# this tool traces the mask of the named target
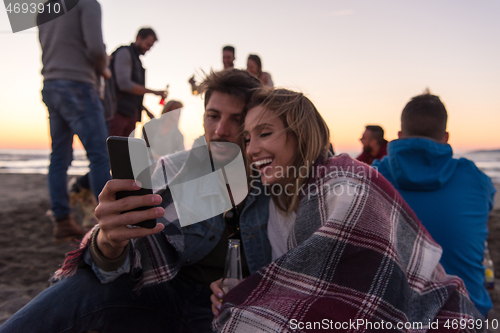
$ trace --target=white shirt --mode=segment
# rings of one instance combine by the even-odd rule
[[[276,207],[273,200],[271,198],[269,206],[268,234],[269,239],[272,250],[272,259],[273,261],[280,257],[288,251],[287,240],[288,242],[288,237],[293,227],[296,217],[296,213],[293,212],[289,214],[287,214]]]

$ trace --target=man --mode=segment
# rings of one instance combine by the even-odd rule
[[[116,201],[115,195],[118,191],[139,189],[132,180],[111,180],[104,188],[100,196],[100,205],[95,212],[101,226],[85,237],[81,249],[69,256],[62,270],[76,270],[75,274],[56,283],[41,294],[2,325],[0,332],[58,332],[64,329],[76,331],[95,330],[113,332],[211,332],[212,315],[209,284],[222,277],[224,268],[225,250],[231,230],[221,214],[205,221],[180,228],[170,193],[168,189],[161,195],[133,196]],[[209,146],[222,142],[237,142],[240,133],[239,118],[253,90],[261,86],[260,81],[244,71],[234,69],[211,74],[201,86],[205,91],[204,138]],[[243,253],[243,270],[250,274],[271,261],[271,249],[267,235],[267,228],[269,197],[249,195],[243,207],[237,207],[240,213],[239,224]],[[160,221],[154,229],[136,228],[126,228],[131,224],[156,217]],[[136,212],[120,213],[137,207],[157,205],[163,200],[162,208],[158,207]],[[219,145],[215,150],[222,151]]]
[[[145,70],[142,66],[140,56],[146,54],[158,39],[155,32],[150,28],[141,28],[136,37],[136,41],[128,46],[121,46],[113,53],[110,67],[114,75],[117,88],[117,110],[115,115],[110,122],[110,135],[127,137],[135,128],[136,122],[141,120],[141,110],[145,110],[149,118],[155,118],[143,105],[144,94],[149,93],[165,98],[167,92],[152,90],[145,87]]]
[[[443,253],[440,262],[448,274],[456,275],[463,280],[471,298],[478,310],[485,316],[493,304],[484,286],[484,268],[482,264],[484,252],[484,246],[488,233],[487,225],[489,212],[492,208],[495,190],[490,179],[470,161],[464,158],[454,159],[452,149],[448,143],[449,135],[446,131],[447,119],[447,112],[439,97],[427,93],[413,98],[403,109],[401,117],[401,130],[398,134],[399,140],[392,141],[388,146],[388,156],[382,160],[374,163],[380,173],[390,181],[412,208],[432,236],[443,249]]]
[[[101,9],[99,3],[94,0],[82,1],[72,10],[57,18],[39,25],[39,36],[42,52],[44,84],[42,92],[43,100],[48,107],[52,150],[48,176],[48,182],[51,201],[51,209],[56,222],[54,227],[53,238],[55,242],[62,242],[83,236],[84,230],[72,219],[67,190],[67,169],[72,160],[72,152],[73,134],[78,135],[86,151],[90,164],[90,185],[96,198],[110,177],[108,156],[106,146],[107,131],[104,118],[104,112],[95,87],[98,75],[110,75],[105,73],[106,56],[101,27]],[[47,20],[46,14],[40,14],[37,22],[43,22]]]
[[[361,139],[360,140],[363,146],[363,152],[356,159],[369,165],[376,159],[382,159],[387,153],[387,140],[384,139],[384,131],[381,126],[375,125],[367,125]]]
[[[223,47],[222,55],[224,56],[222,58],[224,69],[230,69],[234,68],[235,52],[235,48],[232,46],[228,45]],[[198,86],[193,76],[188,81],[191,85],[192,91],[194,95],[198,94]]]
[[[234,68],[235,52],[235,48],[232,46],[228,45],[224,47],[223,48],[223,61],[224,69]]]

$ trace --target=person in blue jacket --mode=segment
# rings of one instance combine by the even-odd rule
[[[448,274],[460,277],[464,282],[471,299],[479,311],[485,316],[492,307],[492,302],[484,285],[485,278],[483,265],[484,245],[488,235],[487,223],[490,210],[493,209],[495,189],[490,178],[480,171],[472,161],[464,158],[457,159],[453,158],[453,151],[448,142],[449,134],[446,130],[447,120],[447,111],[439,97],[426,93],[411,99],[402,111],[401,120],[401,130],[398,134],[399,139],[391,142],[388,146],[388,155],[381,160],[376,160],[373,165],[400,193],[413,210],[434,239],[441,245],[443,252],[440,262]]]

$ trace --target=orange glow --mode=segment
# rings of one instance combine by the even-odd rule
[[[50,138],[48,134],[45,130],[39,129],[39,130],[26,133],[19,133],[13,130],[0,133],[0,149],[50,149],[51,143]],[[83,145],[76,135],[74,135],[73,149],[83,149]]]
[[[326,119],[331,131],[331,141],[333,144],[336,152],[357,151],[361,151],[361,145],[359,141],[365,125],[372,124],[380,124],[385,130],[385,138],[390,141],[396,139],[399,126],[397,122],[389,122],[385,124],[380,122],[363,122],[347,123],[343,126],[338,123],[333,121],[327,115]],[[456,124],[452,122],[448,128],[450,135],[450,143],[455,151],[467,151],[481,149],[500,149],[500,142],[495,132],[482,132],[481,128],[469,128],[464,124]],[[0,133],[0,149],[50,149],[50,138],[48,128],[40,127],[35,128],[31,128],[25,132],[20,132],[15,128],[8,128],[4,131]],[[184,127],[183,130],[186,143],[191,143],[199,134],[200,128],[193,129]],[[75,134],[73,146],[74,149],[83,149],[83,145]]]

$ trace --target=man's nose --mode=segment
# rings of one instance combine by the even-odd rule
[[[227,138],[229,137],[231,132],[230,129],[230,125],[228,120],[222,119],[221,119],[217,127],[216,132],[217,136],[218,136],[221,138]]]

